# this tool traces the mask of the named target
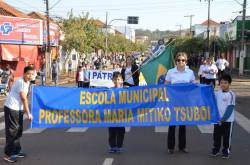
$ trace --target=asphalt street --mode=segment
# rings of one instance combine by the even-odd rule
[[[24,133],[21,142],[23,149],[28,155],[25,159],[20,159],[16,164],[25,165],[50,165],[54,164],[67,165],[117,165],[172,165],[176,164],[197,165],[219,165],[223,164],[232,165],[240,164],[247,165],[250,161],[250,118],[249,107],[250,83],[239,81],[234,83],[232,87],[236,90],[237,97],[237,106],[236,121],[234,125],[232,143],[232,154],[230,159],[225,160],[220,157],[212,158],[208,156],[212,146],[212,136],[213,126],[191,126],[187,127],[187,143],[189,154],[180,153],[177,149],[173,155],[169,155],[166,148],[167,142],[167,127],[134,127],[126,129],[124,145],[124,152],[119,154],[112,154],[108,153],[108,132],[107,128],[85,128],[45,129],[29,129],[29,124],[26,118],[24,121]],[[3,123],[4,124],[3,113],[0,109],[0,150],[3,150],[5,139]],[[4,160],[0,158],[0,165],[5,164]],[[3,157],[3,152],[0,152],[0,157]]]

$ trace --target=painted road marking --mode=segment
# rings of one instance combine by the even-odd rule
[[[235,112],[235,121],[246,131],[250,134],[250,120],[240,113],[236,111]]]
[[[78,133],[79,132],[80,133],[85,132],[89,129],[87,128],[71,128],[66,131],[67,132],[74,133]]]
[[[0,118],[4,116],[4,112],[0,112]]]
[[[0,131],[4,130],[5,128],[5,122],[1,122],[0,125]]]
[[[158,126],[156,127],[155,128],[155,132],[158,133],[167,133],[168,131],[168,126]]]
[[[47,128],[30,128],[26,130],[22,133],[27,134],[37,134],[42,132]]]
[[[130,133],[131,127],[125,127],[125,131],[128,133],[129,131]]]
[[[112,162],[115,160],[112,158],[106,158],[103,163],[103,165],[112,165]]]
[[[210,134],[214,133],[213,132],[213,127],[214,129],[213,125],[198,125],[198,129],[199,129],[201,133]]]

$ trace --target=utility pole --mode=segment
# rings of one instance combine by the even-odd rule
[[[106,28],[105,41],[105,55],[107,58],[108,52],[108,12],[106,12]]]
[[[243,75],[244,71],[244,64],[245,52],[246,54],[245,49],[245,24],[246,10],[246,6],[247,0],[244,0],[242,7],[243,6],[242,18],[241,29],[241,48],[239,62],[239,75]]]
[[[209,36],[210,28],[210,1],[212,0],[204,0],[208,2],[208,15],[207,30],[207,51],[206,56],[209,57],[209,53],[210,49],[209,40],[210,34]]]
[[[45,0],[46,4],[46,15],[47,21],[46,19],[47,33],[47,42],[46,55],[47,53],[46,58],[46,62],[47,68],[46,66],[46,71],[50,77],[51,73],[50,75],[51,60],[51,53],[50,49],[51,51],[50,42],[50,28],[49,13],[49,0]]]
[[[179,36],[181,36],[182,29],[182,25],[180,24],[175,25],[178,26],[179,26]]]
[[[183,17],[189,17],[190,19],[190,35],[192,38],[192,17],[194,17],[194,15],[187,15]]]

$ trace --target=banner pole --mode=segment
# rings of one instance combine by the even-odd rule
[[[128,78],[124,80],[125,81],[131,78],[137,71],[139,71],[140,69],[142,69],[145,64],[144,65],[141,65],[138,67],[138,69],[136,69]],[[175,41],[175,39],[171,41],[165,46],[165,48],[167,47],[174,42],[173,41]],[[151,58],[147,61],[150,62],[153,59],[154,56],[152,55]],[[173,58],[172,58],[173,59]],[[173,60],[174,61],[174,60]]]

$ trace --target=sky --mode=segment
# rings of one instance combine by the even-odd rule
[[[208,0],[49,0],[50,9],[50,13],[52,17],[59,16],[66,18],[70,10],[72,9],[75,15],[81,15],[88,12],[90,16],[95,19],[99,19],[105,23],[106,17],[106,11],[108,14],[108,22],[114,19],[125,19],[129,16],[139,16],[139,25],[126,25],[134,29],[165,30],[179,30],[181,24],[181,29],[188,29],[190,25],[190,21],[189,17],[183,17],[189,15],[193,15],[192,24],[199,24],[208,19]],[[211,5],[210,18],[216,22],[229,21],[233,20],[239,13],[242,9],[243,0],[211,0]],[[45,14],[46,7],[43,0],[6,0],[4,1],[24,12],[38,11],[39,12]],[[112,26],[125,26],[126,22],[127,21],[112,21]],[[247,15],[250,14],[250,4],[246,7]]]

